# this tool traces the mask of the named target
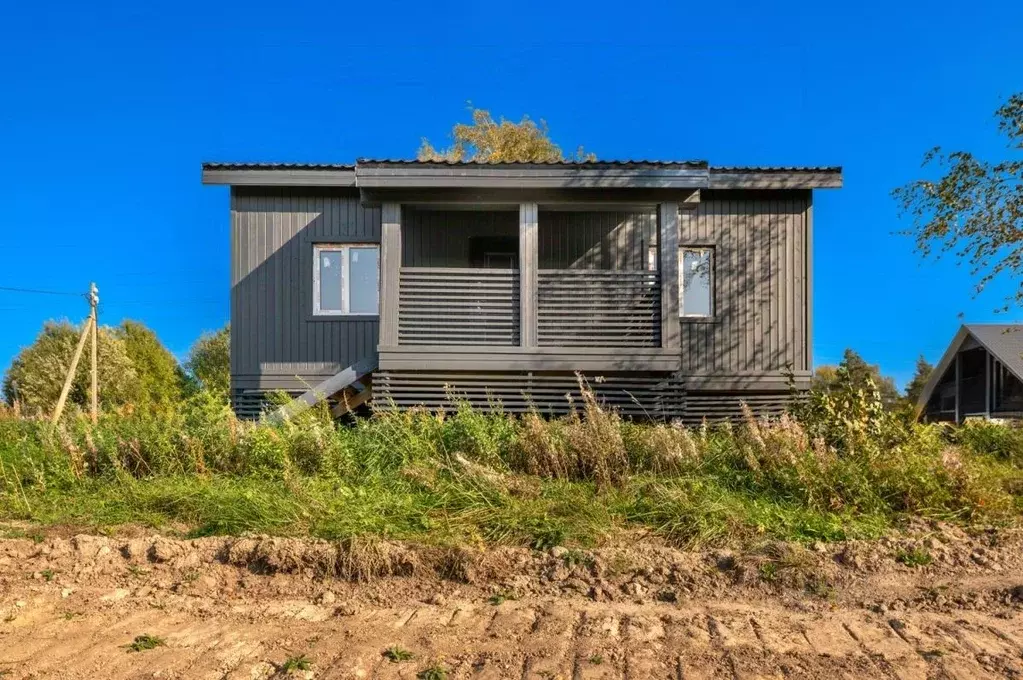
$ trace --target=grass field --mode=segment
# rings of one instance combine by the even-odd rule
[[[0,518],[47,524],[71,524],[99,530],[125,524],[142,524],[192,535],[260,533],[325,537],[379,536],[445,544],[600,545],[635,529],[649,531],[677,545],[736,543],[764,538],[810,541],[879,536],[912,516],[967,523],[1013,523],[1023,512],[1023,432],[1005,425],[972,423],[960,428],[917,424],[903,414],[886,412],[874,392],[840,384],[828,392],[814,394],[791,415],[768,423],[748,416],[742,424],[695,428],[626,422],[586,396],[575,415],[556,420],[475,410],[453,397],[450,412],[441,415],[418,411],[382,414],[347,425],[335,425],[323,410],[313,410],[284,425],[241,422],[215,397],[201,393],[175,409],[159,413],[105,412],[96,426],[73,413],[56,426],[6,409],[0,415]]]

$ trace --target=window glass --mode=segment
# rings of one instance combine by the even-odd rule
[[[378,261],[379,255],[377,247],[351,247],[349,251],[350,259],[350,276],[348,289],[350,299],[349,312],[355,314],[378,314]]]
[[[343,250],[320,250],[318,259],[319,265],[319,310],[326,312],[335,312],[339,313],[343,311],[343,273],[342,269],[343,257]]]
[[[712,315],[712,252],[711,248],[689,249],[682,249],[680,268],[680,291],[681,315],[688,317],[708,317]]]

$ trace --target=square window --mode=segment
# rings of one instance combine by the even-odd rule
[[[375,315],[379,313],[379,245],[327,245],[314,245],[313,298],[313,314],[318,316],[343,315]]]

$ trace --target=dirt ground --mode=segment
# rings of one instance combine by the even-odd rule
[[[482,551],[429,548],[390,543],[344,543],[259,537],[178,540],[136,532],[114,537],[51,535],[0,540],[0,678],[237,678],[300,677],[333,678],[413,678],[432,667],[445,671],[423,678],[861,678],[865,677],[942,678],[1023,677],[1023,534],[1013,530],[965,532],[952,526],[920,525],[900,539],[800,547],[771,542],[748,552],[674,550],[644,536],[596,551],[501,549]],[[152,649],[131,652],[129,645],[141,634],[159,638]],[[383,653],[393,647],[412,657],[392,662]]]

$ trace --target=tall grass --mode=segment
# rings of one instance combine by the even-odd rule
[[[55,426],[5,408],[0,415],[0,516],[48,523],[184,525],[194,534],[276,533],[341,538],[372,535],[456,544],[497,542],[546,547],[563,543],[596,544],[628,528],[644,527],[677,544],[725,542],[765,536],[806,540],[827,540],[879,534],[910,515],[958,521],[1013,521],[1023,510],[1023,435],[1011,427],[987,423],[959,427],[917,424],[885,411],[875,390],[857,390],[842,381],[828,392],[812,394],[795,412],[773,420],[758,419],[747,409],[741,422],[686,426],[629,422],[602,406],[585,386],[572,414],[549,420],[534,412],[515,418],[496,407],[482,412],[452,393],[450,408],[441,414],[418,410],[384,413],[343,426],[336,425],[325,408],[315,408],[283,424],[240,422],[218,398],[200,392],[168,414],[126,410],[103,413],[97,425],[73,415]]]

